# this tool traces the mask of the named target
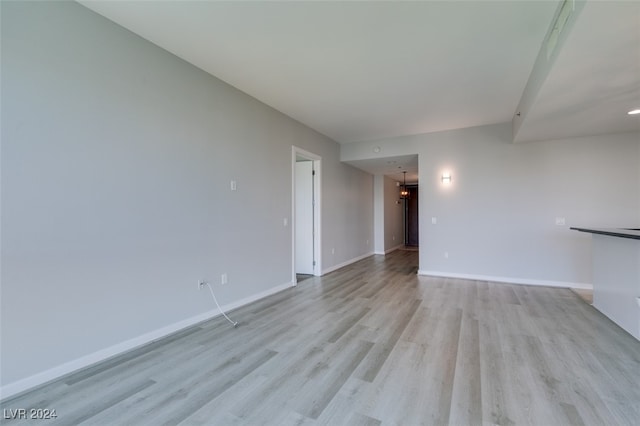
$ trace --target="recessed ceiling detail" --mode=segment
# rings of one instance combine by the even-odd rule
[[[399,182],[403,180],[403,171],[407,171],[406,176],[407,183],[413,184],[418,182],[418,154],[383,158],[368,159],[364,160],[346,161],[346,163],[365,171],[374,175],[385,175]]]
[[[542,86],[535,94],[535,102],[523,117],[515,137],[515,142],[523,142],[608,134],[640,132],[640,120],[630,120],[626,112],[640,103],[640,2],[609,1],[605,2],[589,1],[581,4],[582,9],[577,16],[571,16],[575,21],[570,29],[565,29],[566,37]]]
[[[640,131],[640,123],[624,114],[640,100],[640,1],[559,1],[291,2],[144,1],[80,0],[80,3],[194,65],[340,143],[376,140],[512,121],[518,124],[516,141],[546,140],[598,134]],[[518,108],[538,54],[554,62],[526,109]],[[562,44],[548,44],[555,30]]]

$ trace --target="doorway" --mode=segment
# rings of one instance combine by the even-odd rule
[[[320,256],[320,179],[321,157],[293,146],[292,157],[292,248],[293,257],[292,262],[293,268],[292,281],[294,285],[303,279],[316,275],[321,275]]]
[[[407,185],[406,188],[409,193],[407,197],[404,201],[405,207],[404,217],[405,233],[405,246],[415,248],[419,247],[419,220],[418,203],[418,185]]]

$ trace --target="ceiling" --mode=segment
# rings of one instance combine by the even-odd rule
[[[108,1],[80,1],[87,7],[282,112],[341,143],[429,132],[509,121],[517,105],[541,44],[557,6],[555,1],[510,2],[375,2],[167,1]]]
[[[630,116],[626,112],[640,108],[640,1],[589,1],[582,9],[556,59],[516,137],[517,142],[548,140],[584,136],[640,131],[640,115]]]
[[[360,2],[200,1],[142,1],[82,0],[78,2],[194,65],[340,143],[378,139],[512,121],[560,1],[476,1]],[[620,2],[612,1],[585,7],[521,125],[517,140],[553,139],[606,129],[607,133],[640,129],[640,116],[630,118],[611,107],[614,101],[618,110],[632,104],[640,109],[640,2]],[[404,167],[417,173],[417,158],[399,158],[356,165],[370,172]],[[608,7],[615,2],[626,6]]]
[[[404,180],[403,170],[407,172],[406,179],[406,184],[413,184],[418,182],[418,154],[401,156],[349,161],[348,164],[366,171],[374,175],[385,175],[395,180],[400,182]]]

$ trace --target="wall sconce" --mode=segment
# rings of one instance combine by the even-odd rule
[[[441,175],[441,180],[443,184],[450,184],[452,180],[451,174],[449,173],[445,173]]]

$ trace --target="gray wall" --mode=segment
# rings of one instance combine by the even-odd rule
[[[389,177],[382,175],[376,175],[374,178],[374,214],[375,254],[386,254],[404,243],[403,218],[403,204],[398,204],[399,196],[399,189],[397,186],[397,181]]]
[[[384,175],[384,230],[385,252],[404,244],[403,215],[403,204],[398,204],[400,188],[397,187],[397,181]]]
[[[31,384],[110,353],[109,348],[124,348],[140,336],[213,313],[212,299],[196,289],[197,280],[204,277],[217,285],[223,272],[228,273],[229,285],[215,288],[223,306],[256,297],[292,282],[291,227],[283,227],[283,219],[291,216],[291,146],[295,145],[322,156],[323,214],[322,218],[323,268],[328,268],[373,251],[373,177],[339,162],[339,147],[335,142],[272,109],[77,4],[66,2],[2,2],[2,248],[1,327],[2,359],[0,384]],[[231,179],[237,180],[237,191],[230,192]]]
[[[377,254],[385,254],[385,201],[384,190],[385,176],[381,175],[375,175],[374,178],[374,252]]]
[[[420,211],[420,272],[546,284],[588,284],[592,283],[590,236],[569,230],[569,226],[623,227],[640,225],[640,134],[621,134],[519,144],[511,143],[511,127],[508,123],[384,140],[342,145],[341,157],[345,161],[419,153]],[[454,181],[448,187],[442,184],[440,177],[444,171],[450,171]],[[556,226],[555,217],[565,217],[567,226]],[[379,154],[373,154],[373,146],[381,147]],[[431,217],[437,217],[437,225],[431,225]]]

